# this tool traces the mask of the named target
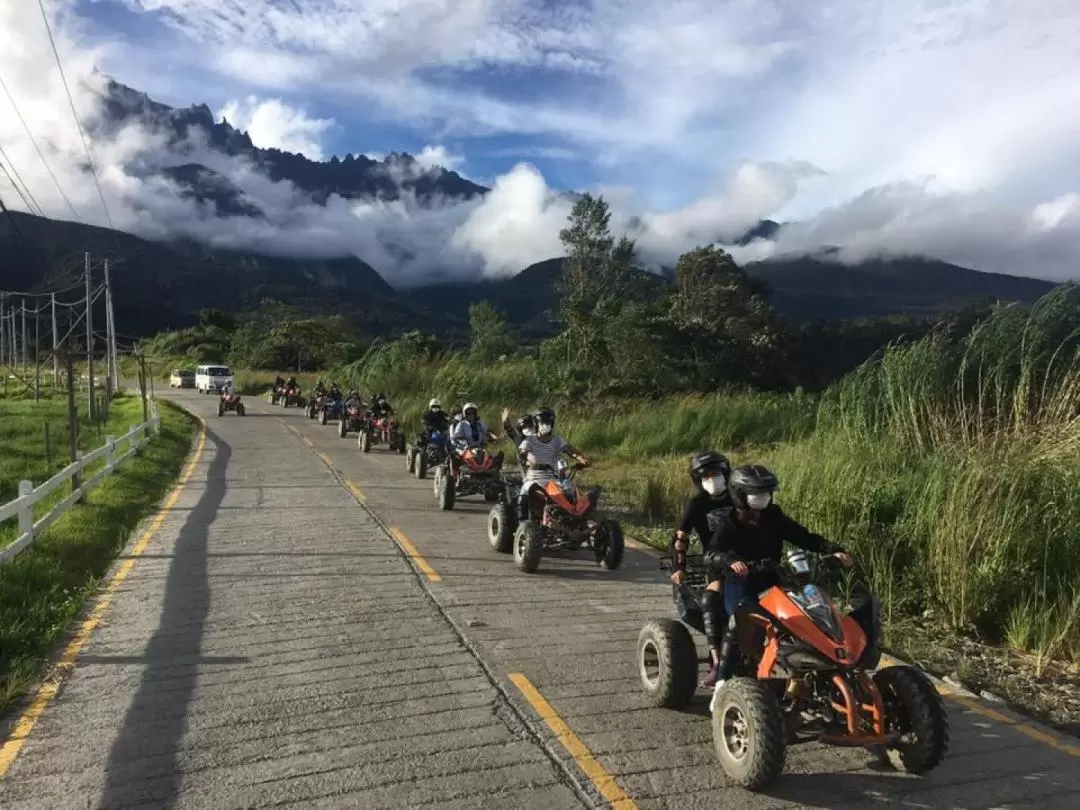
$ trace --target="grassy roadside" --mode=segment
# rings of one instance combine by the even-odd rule
[[[85,503],[62,516],[30,547],[9,564],[0,567],[0,716],[6,713],[39,675],[41,666],[87,598],[92,595],[138,523],[155,508],[177,478],[190,449],[197,424],[191,416],[171,403],[158,401],[162,420],[160,435],[135,456],[126,461],[89,494]]]

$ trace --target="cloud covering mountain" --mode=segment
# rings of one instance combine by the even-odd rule
[[[600,191],[612,202],[614,227],[635,236],[645,263],[667,263],[696,243],[735,241],[764,217],[793,220],[769,239],[733,248],[741,259],[809,252],[834,244],[849,261],[882,253],[923,254],[988,270],[1061,279],[1075,276],[1080,245],[1080,69],[1072,55],[1078,17],[1062,2],[844,2],[796,11],[767,2],[574,3],[417,0],[358,4],[332,0],[226,3],[167,0],[86,1],[46,3],[74,104],[98,174],[95,182],[35,3],[5,3],[0,9],[0,159],[33,198],[1,192],[7,205],[120,228],[149,238],[193,238],[212,246],[319,257],[355,253],[400,287],[431,280],[506,275],[560,252],[558,233],[573,202],[537,168],[588,153],[593,172],[568,177],[562,187]],[[365,128],[339,111],[361,105],[373,126],[390,121],[425,139],[414,157],[366,155]],[[184,98],[177,110],[155,106],[135,92],[111,85],[97,66],[134,85]],[[348,139],[353,157],[328,162],[337,145]]]

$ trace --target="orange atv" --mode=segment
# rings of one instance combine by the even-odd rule
[[[529,498],[530,519],[518,525],[513,535],[513,556],[519,570],[528,573],[536,570],[546,550],[561,549],[577,550],[585,543],[592,548],[596,561],[609,570],[617,569],[622,562],[625,546],[622,530],[618,521],[602,516],[596,509],[602,489],[596,486],[583,493],[577,487],[574,481],[574,472],[582,467],[579,463],[571,466],[561,458],[553,471],[555,476],[543,484],[533,485]],[[548,467],[538,467],[534,469],[552,469]]]
[[[440,509],[447,511],[453,509],[457,498],[482,493],[486,502],[495,502],[505,499],[506,484],[501,475],[504,459],[504,453],[493,454],[484,447],[469,447],[468,443],[461,440],[455,440],[451,446],[450,458],[436,468],[434,478],[434,493]]]
[[[850,613],[844,612],[812,580],[805,552],[793,549],[782,565],[768,560],[750,565],[753,570],[775,569],[781,582],[760,594],[758,603],[740,606],[734,616],[740,656],[735,676],[715,689],[710,706],[714,745],[718,760],[731,782],[750,790],[762,790],[782,772],[788,745],[815,741],[836,746],[872,748],[891,755],[905,771],[921,775],[939,765],[947,750],[950,729],[943,701],[928,678],[914,667],[898,666],[875,670],[879,662],[880,606],[872,597]],[[656,705],[675,707],[693,697],[697,678],[697,654],[686,626],[670,620],[652,620],[641,630],[638,646],[639,670],[643,684]]]

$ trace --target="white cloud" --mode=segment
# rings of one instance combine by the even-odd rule
[[[463,156],[450,154],[444,146],[440,145],[436,146],[426,145],[419,154],[415,155],[415,159],[423,168],[428,170],[439,167],[452,171],[460,171],[466,161]]]
[[[236,128],[247,131],[253,143],[260,148],[276,148],[284,151],[302,154],[313,160],[322,160],[324,155],[320,142],[321,138],[334,124],[333,119],[310,118],[303,111],[290,106],[280,99],[261,99],[250,95],[244,101],[229,101],[223,106],[220,115]]]
[[[362,97],[369,110],[417,125],[431,144],[418,156],[423,165],[463,166],[441,143],[447,135],[503,132],[555,134],[557,147],[534,142],[519,148],[528,156],[591,156],[627,178],[644,165],[667,186],[692,186],[687,202],[669,211],[654,211],[648,189],[600,187],[612,202],[614,227],[631,229],[647,262],[666,262],[699,242],[731,239],[762,217],[798,211],[805,220],[782,231],[777,241],[740,250],[744,257],[843,246],[842,256],[921,252],[983,269],[1060,278],[1076,275],[1080,243],[1080,70],[1071,56],[1080,21],[1065,0],[954,0],[929,10],[921,0],[837,0],[825,5],[771,3],[767,0],[599,1],[586,5],[482,0],[385,0],[364,4],[314,0],[303,7],[269,0],[212,3],[201,0],[127,0],[129,7],[162,13],[189,42],[191,59],[227,72],[243,88],[218,98],[231,122],[250,130],[254,142],[317,156],[332,120],[313,117],[276,97],[286,90]],[[505,274],[558,252],[558,234],[571,205],[530,165],[517,165],[495,181],[487,199],[422,207],[411,200],[314,204],[287,183],[273,183],[250,166],[192,143],[188,155],[169,155],[156,133],[132,127],[91,145],[115,224],[147,236],[191,235],[217,245],[330,255],[353,250],[398,284],[411,284],[436,272]],[[90,222],[105,220],[35,4],[0,3],[0,70],[75,208]],[[65,12],[54,29],[79,113],[92,124],[97,112],[92,65],[130,65],[130,40],[89,39],[78,18]],[[242,187],[267,215],[266,221],[215,218],[154,175],[155,169],[197,159]],[[67,217],[66,206],[0,93],[0,142],[48,214]],[[521,74],[520,95],[496,95],[457,71],[483,67],[547,69]],[[384,242],[405,247],[411,259],[384,248]]]

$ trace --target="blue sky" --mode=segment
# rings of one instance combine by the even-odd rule
[[[1080,257],[1080,15],[1068,0],[302,0],[51,0],[50,7],[68,70],[77,75],[97,66],[120,81],[174,106],[204,103],[250,133],[257,145],[301,151],[317,160],[334,154],[406,151],[500,190],[486,209],[447,216],[439,243],[482,254],[484,266],[501,273],[555,248],[564,211],[550,211],[552,191],[599,190],[612,201],[617,223],[639,216],[638,245],[664,261],[698,243],[730,238],[761,217],[796,221],[777,238],[738,255],[748,259],[838,244],[850,259],[877,253],[921,253],[981,268],[1048,277],[1076,277]],[[63,127],[36,3],[0,3],[0,70],[43,128]],[[135,195],[131,165],[146,160],[148,143],[95,144],[101,161],[117,160],[105,186],[120,199]],[[16,156],[28,148],[23,133],[0,108],[0,142]],[[58,152],[79,146],[69,131],[56,141]],[[401,213],[362,213],[399,226]],[[143,203],[128,213],[144,228]],[[495,244],[500,234],[527,252]],[[75,151],[70,182],[81,182]]]

